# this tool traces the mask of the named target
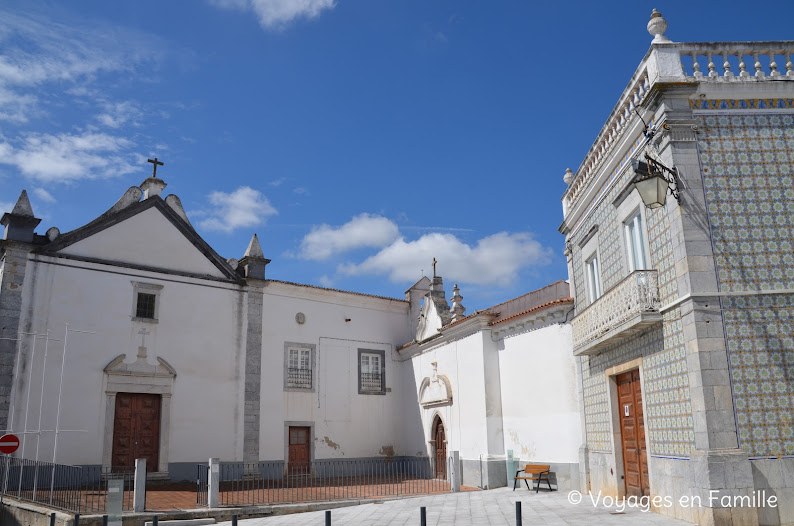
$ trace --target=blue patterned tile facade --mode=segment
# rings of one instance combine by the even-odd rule
[[[664,456],[689,457],[694,446],[694,428],[683,338],[679,310],[675,309],[665,315],[661,327],[652,329],[637,337],[607,349],[599,355],[583,359],[583,378],[588,448],[592,451],[612,452],[612,435],[609,416],[608,391],[604,370],[642,356],[643,396],[646,408],[645,425],[650,438],[651,454]]]
[[[794,340],[791,335],[794,322],[794,294],[776,295],[752,296],[728,298],[723,302],[723,310],[740,443],[751,456],[771,456],[794,455],[794,395]]]
[[[703,114],[698,117],[700,127],[699,144],[707,206],[711,228],[719,286],[722,292],[794,289],[794,137],[794,114],[766,113],[763,108],[794,108],[792,99],[761,99],[745,101],[697,101],[697,109],[730,110],[759,108],[757,112]],[[734,297],[723,298],[722,305],[740,445],[752,456],[769,456],[794,455],[794,342],[791,337],[794,318],[794,296],[787,294]]]
[[[643,393],[646,409],[646,430],[650,437],[651,454],[667,456],[688,457],[694,446],[694,430],[680,311],[675,309],[665,314],[662,323],[639,336],[606,349],[599,355],[582,358],[583,384],[587,443],[590,450],[596,452],[612,452],[612,431],[610,421],[607,378],[603,371],[613,366],[642,357]],[[602,286],[605,293],[628,275],[621,237],[623,225],[612,203],[631,175],[627,170],[611,175],[598,195],[604,198],[596,205],[590,204],[591,213],[584,218],[571,242],[575,246],[572,263],[577,312],[587,307],[583,255],[577,244],[597,224]],[[678,292],[668,222],[665,209],[647,211],[649,245],[652,268],[658,269],[662,305],[677,297]]]

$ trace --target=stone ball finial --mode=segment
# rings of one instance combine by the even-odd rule
[[[567,168],[565,173],[563,177],[564,182],[568,185],[570,185],[573,181],[575,177],[575,173],[569,168]]]
[[[652,43],[670,42],[670,40],[663,35],[667,28],[667,23],[658,10],[654,8],[651,15],[650,20],[647,25],[647,30],[654,38]]]

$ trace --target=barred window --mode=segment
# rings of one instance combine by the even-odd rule
[[[155,318],[155,306],[156,294],[141,293],[137,293],[136,318],[153,319]]]
[[[384,351],[379,351],[359,350],[359,393],[363,394],[372,393],[381,394],[385,392],[384,371],[385,373],[384,356]]]
[[[131,311],[131,319],[136,322],[140,322],[157,324],[160,312],[160,307],[161,293],[163,289],[163,285],[147,282],[143,282],[131,281],[133,288]]]
[[[311,354],[311,350],[306,348],[289,348],[288,353],[287,378],[287,387],[312,389],[312,377]]]

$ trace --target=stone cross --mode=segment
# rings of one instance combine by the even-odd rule
[[[157,157],[153,158],[155,159],[149,159],[146,161],[153,164],[153,172],[152,177],[156,178],[156,170],[158,165],[162,166],[165,164],[164,163],[160,161],[159,162]]]
[[[141,344],[138,349],[138,357],[145,359],[147,356],[147,349],[145,345],[145,336],[151,332],[147,329],[143,328],[137,332],[142,336]]]

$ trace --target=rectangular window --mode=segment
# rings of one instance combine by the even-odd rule
[[[160,302],[163,285],[152,283],[132,281],[133,290],[131,314],[132,321],[157,324],[160,314]]]
[[[153,319],[155,318],[155,306],[156,294],[141,293],[137,293],[136,318]]]
[[[600,268],[597,255],[593,255],[590,259],[586,261],[587,283],[588,295],[590,303],[596,301],[601,295]]]
[[[645,254],[645,245],[642,227],[642,222],[641,215],[639,212],[623,224],[624,228],[628,253],[628,257],[629,271],[632,272],[636,270],[644,270],[647,268]]]
[[[383,394],[385,391],[385,351],[365,350],[359,349],[359,394]]]
[[[287,387],[312,389],[312,384],[311,349],[305,348],[288,348],[288,355],[287,382]]]

